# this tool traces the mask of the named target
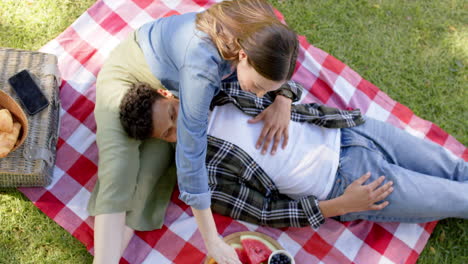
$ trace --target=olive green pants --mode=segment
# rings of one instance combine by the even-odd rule
[[[166,209],[176,182],[176,176],[174,160],[175,146],[170,143],[156,139],[141,141],[129,138],[124,131],[119,121],[119,105],[126,91],[134,84],[138,82],[145,82],[156,88],[163,88],[160,82],[151,73],[136,39],[136,34],[132,33],[129,37],[116,47],[110,54],[99,73],[96,84],[96,103],[94,112],[97,126],[96,139],[99,152],[98,179],[91,195],[88,205],[88,213],[93,216],[103,214],[126,212],[126,225],[133,229],[143,231],[156,229],[162,226]]]

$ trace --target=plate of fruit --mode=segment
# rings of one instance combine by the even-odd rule
[[[280,250],[284,251],[284,249],[279,243],[269,236],[258,232],[245,231],[243,232],[237,232],[229,235],[223,238],[223,240],[234,248],[238,256],[240,261],[244,264],[267,264],[271,254],[276,251]],[[215,260],[208,255],[205,260],[204,264],[216,264]]]

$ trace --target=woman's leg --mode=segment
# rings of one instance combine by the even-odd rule
[[[428,140],[424,140],[413,136],[406,132],[389,124],[369,118],[367,118],[365,124],[352,128],[343,130],[350,130],[355,133],[374,142],[377,147],[388,162],[409,170],[437,177],[445,178],[456,181],[468,181],[468,163],[452,154],[442,147]]]
[[[126,225],[124,227],[124,231],[122,243],[121,250],[121,256],[122,256],[130,241],[134,234],[134,230]]]
[[[176,183],[176,177],[174,160],[175,152],[174,148],[172,144],[158,139],[148,139],[143,142],[140,147],[140,155],[139,159],[140,163],[140,167],[138,172],[137,181],[131,204],[131,209],[127,212],[126,221],[127,225],[137,230],[143,231],[161,228],[163,223],[166,210]]]
[[[139,230],[151,230],[159,228],[162,224],[165,211],[175,184],[176,178],[174,173],[168,173],[168,169],[173,163],[174,149],[169,143],[159,140],[151,139],[143,142],[140,147],[139,168],[137,175],[133,176],[136,181],[131,184],[124,187],[133,194],[129,207],[131,209],[125,212],[102,214],[96,214],[94,228],[94,250],[95,254],[94,263],[118,263],[133,235],[134,231],[130,226]],[[97,207],[103,210],[114,210],[111,208],[120,208],[116,205],[109,207],[104,207],[99,205],[99,199],[96,200]],[[114,177],[115,182],[119,182]],[[132,178],[129,174],[127,177]]]
[[[335,195],[337,196],[341,194],[346,186],[368,171],[371,172],[372,177],[367,182],[373,181],[383,174],[386,178],[386,181],[393,181],[393,192],[384,200],[389,201],[389,205],[380,211],[368,211],[352,213],[345,215],[340,218],[343,221],[349,221],[357,219],[362,219],[380,222],[426,222],[450,217],[463,218],[468,219],[468,182],[459,182],[420,173],[409,170],[390,163],[382,156],[376,148],[374,150],[371,145],[361,146],[356,146],[342,147],[342,159],[338,173],[339,179],[345,182],[341,191]]]
[[[118,263],[133,234],[133,228],[140,230],[156,229],[162,221],[158,218],[161,214],[141,216],[146,212],[155,211],[165,211],[165,207],[154,210],[149,210],[145,207],[154,196],[139,200],[137,200],[150,192],[143,193],[139,184],[151,184],[146,179],[156,176],[152,173],[141,173],[148,170],[148,162],[139,160],[139,153],[149,145],[129,138],[121,127],[118,112],[121,99],[127,90],[136,82],[146,82],[156,88],[161,88],[161,83],[152,75],[141,51],[134,39],[136,35],[132,34],[113,50],[100,71],[97,81],[95,114],[97,126],[97,137],[99,152],[99,178],[91,196],[88,208],[90,215],[96,215],[94,228],[95,236],[95,256],[94,263]],[[161,145],[159,155],[154,157],[153,166],[168,167],[166,160],[173,158],[173,150],[169,153],[167,157],[162,154],[168,148]],[[147,185],[145,190],[153,188],[152,194],[157,193],[160,185]],[[174,184],[173,180],[172,188],[166,187],[162,192],[172,191]],[[169,200],[166,194],[162,199]],[[151,219],[145,222],[141,219]],[[159,183],[157,177],[155,181]]]
[[[131,237],[133,234],[133,230],[125,226],[125,212],[119,212],[121,213],[103,214],[98,215],[95,217],[94,230],[94,250],[95,254],[93,262],[94,264],[103,263],[119,263],[121,256],[129,242]]]

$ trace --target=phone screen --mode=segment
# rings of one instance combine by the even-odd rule
[[[34,81],[27,70],[23,70],[10,78],[9,82],[17,94],[20,100],[30,115],[36,114],[46,107],[49,103],[47,99],[42,92],[38,86]]]

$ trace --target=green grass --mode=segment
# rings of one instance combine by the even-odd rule
[[[66,263],[75,264],[92,262],[92,257],[81,243],[38,209],[21,193],[13,189],[0,188],[0,264],[29,263],[33,264]],[[91,0],[0,0],[0,46],[31,50],[37,50],[55,37],[65,29],[88,8],[95,2]]]
[[[22,193],[15,191],[0,189],[0,263],[10,264],[23,263],[29,263],[33,264],[42,263],[92,263],[92,257],[81,243],[70,234],[36,208]]]
[[[468,45],[468,6],[464,0],[334,0],[313,0],[306,1],[297,0],[293,1],[271,1],[285,16],[288,24],[300,34],[306,36],[310,43],[337,57],[396,100],[411,108],[416,114],[437,124],[464,144],[468,144],[468,89],[467,85]],[[75,239],[41,212],[19,192],[13,189],[0,189],[0,263],[91,263],[92,258],[81,243]],[[59,34],[94,2],[89,0],[1,0],[0,5],[0,46],[34,50],[39,48]],[[468,220],[443,220],[438,224],[419,260],[419,264],[442,263],[468,263]]]

